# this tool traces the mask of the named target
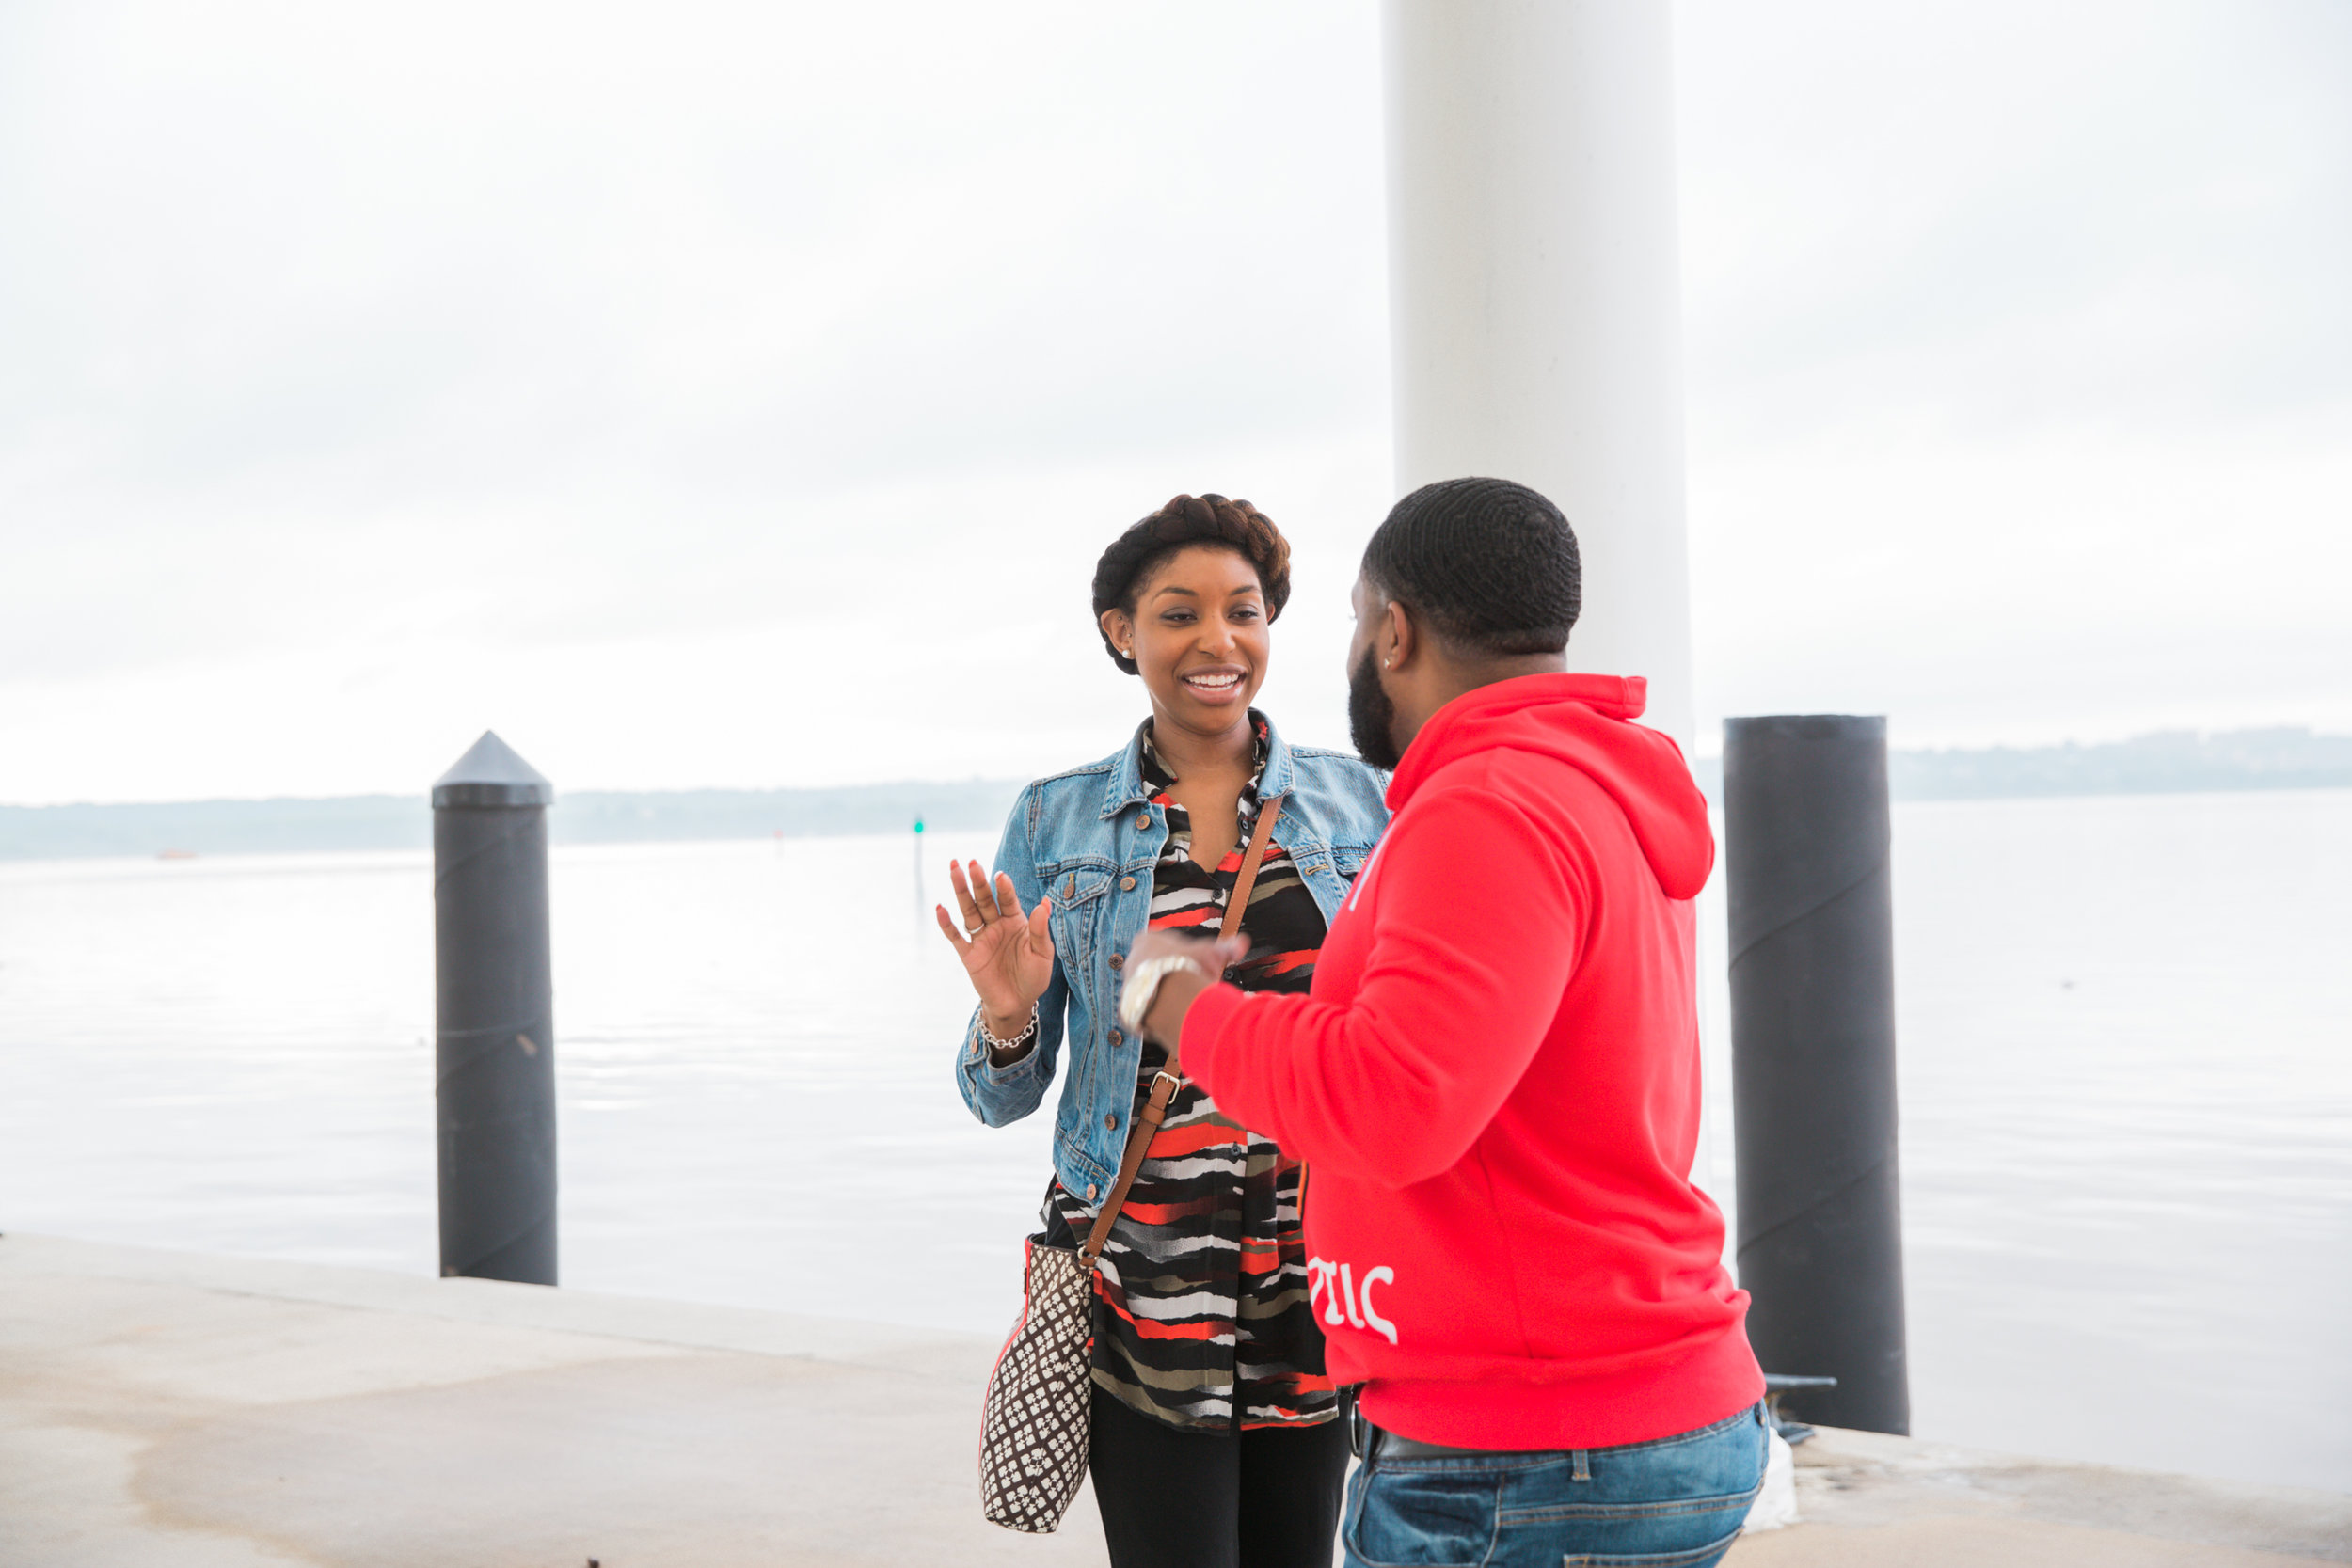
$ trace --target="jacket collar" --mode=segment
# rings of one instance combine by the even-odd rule
[[[1101,811],[1102,819],[1108,820],[1131,806],[1148,803],[1150,798],[1143,782],[1141,768],[1141,727],[1114,761]],[[1293,787],[1294,772],[1291,752],[1276,726],[1258,710],[1251,709],[1252,721],[1264,721],[1267,732],[1267,758],[1258,783],[1260,800],[1287,795]]]

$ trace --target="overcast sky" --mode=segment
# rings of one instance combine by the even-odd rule
[[[1091,635],[1086,582],[1107,536],[1180,489],[1248,496],[1292,533],[1301,562],[1264,702],[1297,737],[1341,743],[1346,583],[1390,487],[1378,24],[1370,3],[594,7],[0,5],[0,801],[416,791],[488,725],[570,788],[790,784],[1041,772],[1107,752],[1142,711]],[[2337,0],[1684,3],[1677,15],[1692,548],[1702,733],[1725,713],[1834,709],[1889,713],[1898,745],[2026,742],[2272,722],[2352,727],[2352,8]]]

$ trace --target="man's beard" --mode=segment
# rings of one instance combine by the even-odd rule
[[[1369,646],[1350,676],[1348,708],[1351,739],[1362,759],[1376,769],[1393,772],[1401,764],[1401,754],[1393,740],[1395,711],[1392,702],[1381,685],[1373,651]]]

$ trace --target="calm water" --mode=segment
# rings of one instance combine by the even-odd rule
[[[2352,1489],[2352,791],[2261,795],[1920,804],[1897,809],[1905,1191],[1915,1431],[1955,1442]],[[565,1282],[582,1287],[1001,1331],[1018,1292],[1016,1248],[1047,1175],[1043,1118],[993,1132],[968,1119],[946,1071],[969,1002],[959,968],[920,913],[909,843],[899,839],[565,848],[554,862]],[[429,877],[422,856],[392,854],[0,865],[0,1228],[432,1272],[435,1265]],[[1701,1175],[1732,1170],[1727,1117],[1716,1115]],[[982,839],[933,834],[932,877],[949,853],[987,854]]]

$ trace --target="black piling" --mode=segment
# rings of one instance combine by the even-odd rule
[[[546,815],[552,786],[492,733],[486,733],[433,787],[437,995],[437,1103],[441,1274],[548,1285],[557,1284],[557,1159]]]
[[[1784,1401],[1803,1421],[1907,1434],[1909,1412],[1899,1182],[1889,811],[1883,718],[1783,715],[1725,721],[1724,787],[1740,1281],[1753,1295],[1748,1332],[1768,1372],[1835,1377],[1836,1386],[1791,1388]]]

